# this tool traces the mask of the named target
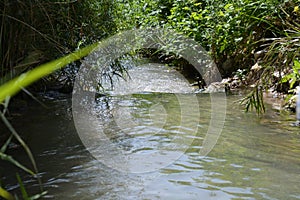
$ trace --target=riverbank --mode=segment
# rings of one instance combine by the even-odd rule
[[[74,198],[74,194],[79,194],[79,200],[89,195],[91,190],[96,192],[97,198],[106,197],[115,198],[114,194],[122,191],[131,191],[130,182],[116,181],[116,185],[110,181],[117,177],[109,169],[98,177],[103,168],[92,174],[95,179],[84,176],[94,170],[95,163],[82,161],[80,152],[72,150],[73,146],[66,145],[75,131],[71,128],[65,127],[66,121],[58,116],[64,114],[66,107],[36,112],[36,101],[31,99],[36,93],[43,92],[48,95],[54,92],[71,94],[75,76],[82,61],[84,54],[70,54],[70,52],[85,50],[98,44],[97,42],[126,30],[135,30],[154,27],[166,30],[173,30],[195,40],[209,53],[225,81],[214,85],[217,89],[221,87],[245,91],[250,91],[243,100],[246,111],[256,110],[260,117],[253,112],[243,113],[243,107],[236,102],[229,105],[227,124],[227,136],[218,147],[216,153],[202,161],[199,144],[205,136],[201,131],[198,135],[180,134],[179,141],[194,138],[198,143],[191,146],[177,163],[159,172],[165,179],[158,179],[159,185],[150,185],[150,190],[142,188],[147,199],[152,194],[156,199],[157,191],[176,199],[176,191],[191,191],[191,198],[196,194],[195,200],[204,195],[232,198],[263,198],[284,199],[288,194],[290,198],[299,197],[297,183],[299,160],[297,152],[299,148],[298,127],[291,127],[288,119],[282,118],[271,109],[279,107],[280,103],[274,105],[274,100],[265,95],[268,90],[272,96],[286,96],[285,100],[292,99],[296,87],[300,82],[300,53],[299,49],[300,19],[299,0],[263,0],[213,1],[151,0],[81,1],[54,2],[50,0],[15,1],[5,0],[0,3],[1,24],[0,83],[5,84],[8,80],[18,77],[0,89],[1,102],[0,109],[4,117],[21,131],[21,137],[12,130],[5,129],[8,134],[12,132],[19,148],[20,144],[28,153],[14,154],[24,166],[8,155],[6,151],[10,140],[8,135],[3,137],[8,142],[1,144],[1,158],[22,169],[29,173],[21,174],[26,185],[30,185],[36,173],[24,167],[35,165],[30,152],[22,139],[23,136],[33,148],[37,147],[38,162],[43,163],[41,177],[54,169],[56,175],[49,175],[45,187],[59,194],[60,199],[65,197]],[[130,155],[140,151],[144,153],[160,153],[156,147],[173,144],[170,140],[177,132],[173,129],[179,125],[175,124],[168,129],[148,142],[137,136],[122,138],[129,140],[119,144],[133,150]],[[184,61],[171,54],[170,44],[161,43],[163,47],[149,51],[149,58],[158,51],[160,58],[198,84],[200,90],[210,87],[197,72]],[[28,198],[20,180],[16,180],[14,171],[10,178],[15,180],[4,185],[2,180],[8,180],[5,172],[11,170],[1,166],[0,197],[14,199],[6,192],[7,188],[19,197]],[[159,99],[164,95],[147,94],[129,100],[140,112],[145,111],[133,103],[141,101],[142,106],[149,105]],[[117,58],[110,67],[108,77],[113,74],[122,78],[126,73]],[[208,105],[204,104],[204,118],[197,128],[203,131],[207,124]],[[12,104],[8,104],[8,99],[25,87],[24,93],[12,99]],[[197,94],[198,101],[207,101],[207,95]],[[170,108],[172,117],[179,104],[174,103]],[[135,151],[134,147],[145,143],[146,148]],[[241,174],[237,181],[231,176],[239,170]],[[83,190],[79,192],[72,190],[74,185]],[[24,117],[26,111],[32,109],[28,118]],[[52,95],[53,101],[61,99],[56,95]],[[103,186],[104,190],[97,190],[94,186]],[[265,106],[264,101],[271,103],[275,106]],[[141,131],[147,140],[149,133]],[[52,188],[58,188],[65,192],[60,193]],[[57,162],[61,164],[60,169],[56,171]],[[67,173],[64,164],[69,162]],[[161,124],[160,117],[154,125]],[[191,127],[181,127],[188,132]],[[145,50],[138,49],[133,55]],[[198,180],[199,173],[205,177]],[[103,185],[103,176],[108,177]],[[31,88],[27,86],[37,80]],[[224,157],[224,149],[229,149]],[[64,66],[76,60],[72,65]],[[155,109],[162,109],[154,104]],[[249,179],[249,172],[254,172]],[[167,94],[171,100],[174,96]],[[57,116],[55,110],[61,111]],[[127,106],[126,102],[119,107]],[[285,188],[279,191],[278,186]],[[199,118],[191,118],[198,122]],[[155,126],[150,130],[158,130]],[[148,97],[145,102],[142,97]],[[49,146],[44,146],[51,140]],[[229,94],[228,99],[234,97]],[[237,108],[234,112],[231,107]],[[78,153],[79,157],[72,155]],[[136,113],[135,118],[141,113]]]

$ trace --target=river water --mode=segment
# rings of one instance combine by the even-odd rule
[[[213,120],[223,119],[212,117],[212,94],[194,94],[188,83],[178,74],[165,68],[157,66],[151,69],[147,68],[148,82],[144,83],[136,75],[143,75],[139,68],[132,72],[131,79],[135,80],[130,86],[121,81],[109,95],[96,99],[92,121],[84,121],[82,130],[78,130],[78,124],[74,123],[71,110],[72,102],[70,97],[51,93],[43,96],[44,103],[49,107],[47,109],[39,105],[31,106],[20,116],[16,116],[15,128],[24,135],[36,158],[44,189],[48,191],[46,198],[54,199],[193,199],[300,199],[300,139],[299,128],[290,126],[293,121],[293,116],[281,114],[267,105],[268,113],[258,118],[255,113],[244,113],[237,101],[243,96],[238,94],[234,95],[222,96],[226,106],[225,118],[221,133],[215,136],[211,149],[204,155],[202,150],[205,146],[210,127],[223,124]],[[2,181],[11,192],[19,190],[14,177],[15,170],[8,165],[2,165]],[[27,190],[34,192],[38,187],[36,181],[26,174],[23,179]],[[29,162],[21,149],[9,150],[12,155],[23,163]],[[107,137],[103,144],[96,135],[101,132]],[[83,133],[94,143],[86,142]],[[157,73],[162,74],[157,79]]]

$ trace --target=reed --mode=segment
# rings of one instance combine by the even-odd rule
[[[19,75],[24,72],[29,70],[43,63],[72,52],[80,47],[88,45],[107,37],[116,31],[114,23],[112,11],[114,7],[113,2],[106,0],[75,1],[67,0],[58,1],[46,0],[42,1],[38,0],[24,1],[18,1],[4,0],[0,2],[0,16],[1,20],[0,25],[0,67],[0,84]],[[48,80],[52,80],[50,76]]]
[[[1,110],[0,115],[1,119],[8,128],[12,134],[11,136],[1,148],[0,153],[0,159],[10,162],[17,167],[34,176],[38,173],[35,161],[30,149],[13,127],[5,116],[10,98],[33,83],[39,80],[56,81],[61,73],[52,73],[59,70],[65,66],[89,54],[97,45],[97,41],[114,33],[115,27],[112,15],[113,2],[108,0],[95,0],[85,1],[63,0],[59,1],[47,0],[42,1],[38,0],[20,1],[2,0],[0,4],[0,106]],[[33,166],[33,170],[24,166],[5,152],[7,150],[8,144],[13,137],[19,142],[26,152]],[[20,177],[17,174],[17,179],[19,184],[23,199],[37,199],[46,193],[46,192],[30,197],[27,193]],[[17,199],[18,197],[11,194],[3,188],[0,182],[0,198],[11,199]]]

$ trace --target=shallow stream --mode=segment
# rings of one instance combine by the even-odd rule
[[[156,82],[153,77],[157,71],[147,74],[151,84],[137,82],[138,86],[145,84],[141,91],[128,92],[123,88],[109,96],[99,97],[96,101],[93,112],[94,119],[84,121],[79,135],[74,123],[71,108],[71,98],[67,96],[60,96],[48,94],[43,97],[44,103],[50,108],[45,108],[39,105],[31,106],[19,116],[15,117],[17,122],[14,127],[24,135],[35,156],[45,189],[48,193],[47,198],[52,199],[184,199],[279,199],[300,199],[300,128],[289,126],[293,121],[293,116],[287,116],[280,114],[269,106],[266,114],[258,118],[255,113],[244,113],[241,107],[236,101],[243,97],[238,95],[223,96],[226,106],[225,121],[220,134],[214,135],[216,143],[210,143],[213,147],[206,156],[202,151],[210,126],[223,125],[213,119],[222,119],[213,117],[211,94],[194,94],[188,84],[181,78],[163,68],[161,70],[174,75],[166,76],[168,81]],[[12,191],[18,191],[14,175],[15,171],[8,165],[2,165],[1,169],[3,178],[2,182]],[[30,191],[37,191],[37,182],[29,176],[25,176],[24,180],[26,188]],[[20,149],[10,150],[11,154],[22,163],[28,162],[24,152]],[[108,137],[102,144],[97,135],[98,131]],[[94,143],[83,141],[82,132]],[[158,79],[166,80],[163,75]],[[109,158],[115,159],[110,163]],[[95,149],[99,143],[99,149]]]

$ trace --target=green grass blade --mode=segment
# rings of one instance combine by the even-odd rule
[[[4,153],[6,150],[9,144],[10,143],[13,136],[12,134],[1,148],[0,151],[0,152]]]
[[[95,49],[98,45],[98,43],[93,43],[95,44],[90,45],[75,52],[69,54],[63,57],[47,63],[39,66],[32,70],[22,74],[19,76],[9,81],[1,86],[0,87],[0,102],[2,102],[8,97],[10,97],[14,95],[20,91],[21,89],[26,87],[43,77],[44,77],[61,68],[85,56],[86,56]]]
[[[10,97],[6,97],[8,98],[5,98],[5,100],[3,104],[4,108],[3,110],[3,114],[5,114],[7,111],[10,100]],[[0,101],[0,103],[1,103],[1,102]]]
[[[7,200],[15,200],[15,199],[12,194],[11,194],[0,186],[0,197],[2,197]]]
[[[13,135],[15,137],[25,150],[31,161],[35,171],[37,174],[37,167],[33,156],[31,152],[31,151],[27,145],[19,135],[10,123],[6,118],[3,113],[0,112],[0,117],[4,123]],[[34,173],[33,174],[34,176]]]
[[[16,166],[32,175],[34,175],[34,172],[22,165],[20,163],[10,156],[4,153],[0,152],[0,159],[5,160],[10,162]]]
[[[44,107],[45,108],[50,108],[46,105],[41,101],[37,98],[31,93],[26,89],[24,88],[22,88],[23,93],[24,92],[34,100]]]
[[[37,194],[33,196],[30,197],[30,200],[35,200],[40,198],[47,194],[47,191],[42,192],[41,194]]]
[[[26,200],[30,200],[30,197],[29,199],[28,194],[25,188],[21,179],[21,178],[18,173],[16,174],[17,178],[19,184],[23,199]]]

